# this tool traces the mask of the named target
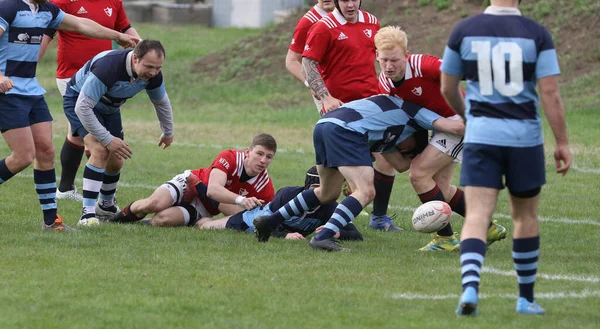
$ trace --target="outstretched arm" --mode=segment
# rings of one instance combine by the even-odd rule
[[[83,18],[79,18],[70,14],[66,14],[64,19],[57,29],[77,32],[92,38],[114,40],[120,45],[125,48],[130,47],[134,47],[140,40],[137,38],[106,28],[95,22],[89,19]]]
[[[229,204],[235,204],[245,209],[251,209],[263,205],[264,201],[253,197],[246,198],[230,191],[225,188],[225,185],[227,181],[227,174],[223,171],[214,167],[210,172],[209,183],[207,189],[207,196],[217,202]]]

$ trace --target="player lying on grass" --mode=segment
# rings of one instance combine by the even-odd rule
[[[155,214],[148,222],[153,226],[192,226],[201,218],[214,216],[218,214],[233,215],[245,209],[249,210],[271,201],[274,195],[274,189],[270,178],[267,172],[267,168],[272,161],[277,149],[276,140],[270,134],[260,134],[255,137],[245,151],[231,150],[225,150],[218,155],[210,167],[193,170],[187,170],[156,189],[150,197],[133,202],[108,221],[115,222],[134,222],[144,219],[147,214]]]
[[[402,172],[408,169],[411,159],[402,155],[403,147],[400,143],[405,141],[417,131],[427,129],[434,129],[461,135],[464,129],[463,121],[449,120],[427,109],[395,97],[384,95],[379,95],[347,103],[338,109],[325,114],[316,124],[313,135],[317,167],[321,183],[319,187],[302,192],[270,216],[261,216],[254,220],[259,242],[266,242],[277,227],[286,220],[319,205],[335,201],[339,196],[345,178],[353,193],[344,199],[337,207],[326,225],[310,242],[311,248],[333,251],[344,251],[333,239],[334,235],[350,222],[373,200],[375,193],[373,182],[374,174],[370,152],[380,152],[387,161],[392,164],[397,171]]]
[[[304,186],[290,186],[279,189],[272,201],[263,206],[257,207],[251,210],[246,210],[231,216],[224,217],[220,219],[202,218],[196,223],[195,227],[201,229],[223,229],[227,228],[239,231],[243,231],[251,233],[255,232],[253,220],[259,216],[270,215],[290,201],[300,193],[306,190],[317,188],[320,184],[320,179],[318,175],[316,167],[312,166],[306,174],[305,182]],[[280,224],[275,230],[272,235],[275,237],[295,240],[302,239],[314,232],[319,232],[333,214],[338,204],[334,202],[323,204],[294,216]],[[333,237],[342,240],[363,240],[362,236],[353,223],[350,222]]]
[[[381,68],[379,80],[380,93],[399,97],[405,100],[427,108],[436,113],[451,120],[461,120],[460,116],[447,104],[440,91],[441,61],[438,57],[425,54],[410,54],[407,49],[407,35],[399,26],[386,26],[378,31],[375,37],[375,45],[377,49],[377,60]],[[463,136],[441,132],[434,132],[425,149],[411,163],[409,175],[410,181],[421,202],[424,203],[435,200],[444,201],[448,203],[454,212],[465,217],[465,204],[463,191],[450,183],[457,163],[462,163],[463,143]],[[433,236],[432,241],[418,250],[425,251],[458,251],[459,240],[455,237],[450,222]],[[487,245],[506,237],[507,230],[495,222],[489,223]]]

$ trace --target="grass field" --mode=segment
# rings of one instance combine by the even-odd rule
[[[487,254],[481,288],[483,295],[478,319],[459,319],[453,314],[460,291],[458,253],[423,253],[416,251],[431,237],[409,230],[411,211],[419,205],[405,173],[397,175],[389,213],[398,213],[398,225],[408,230],[400,235],[368,231],[366,215],[355,220],[367,241],[344,244],[353,252],[337,254],[310,251],[306,241],[273,240],[267,244],[258,244],[252,235],[230,232],[198,232],[187,228],[159,229],[138,225],[105,225],[68,234],[56,234],[40,231],[41,215],[29,168],[0,187],[0,193],[0,306],[0,328],[427,328],[599,328],[600,293],[599,205],[600,165],[598,98],[598,72],[592,72],[563,87],[575,168],[564,178],[553,173],[552,138],[547,130],[547,180],[540,204],[542,247],[537,288],[538,299],[549,315],[542,317],[517,316],[513,310],[517,290],[512,268],[510,239],[494,244]],[[242,38],[262,32],[250,30],[213,30],[194,27],[135,25],[144,37],[162,39],[168,52],[164,72],[168,91],[175,110],[176,143],[164,151],[154,146],[161,134],[148,97],[140,95],[123,106],[123,116],[126,138],[133,147],[134,157],[124,166],[118,198],[122,206],[151,193],[154,188],[185,169],[207,166],[222,148],[244,147],[255,133],[268,132],[276,137],[281,147],[269,171],[276,188],[303,183],[305,170],[314,163],[310,134],[317,115],[307,90],[287,76],[278,81],[210,81],[197,74],[189,74],[193,62],[199,57],[218,50]],[[61,111],[59,96],[54,83],[54,51],[39,65],[38,77],[48,91],[47,99],[55,119],[55,145],[58,153],[65,135],[66,120]],[[68,224],[76,224],[82,205],[60,200],[58,208]],[[495,216],[498,221],[512,231],[506,195],[503,191]],[[452,220],[456,231],[460,230],[462,219],[456,215]],[[10,151],[0,142],[0,156],[5,157]]]

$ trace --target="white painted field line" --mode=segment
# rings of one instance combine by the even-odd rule
[[[561,218],[547,217],[541,216],[537,218],[541,222],[552,222],[556,223],[577,224],[585,224],[589,225],[600,226],[600,222],[590,219],[577,219]],[[416,208],[403,206],[391,205],[390,204],[389,209],[408,212],[414,212]],[[510,215],[498,213],[494,213],[493,218],[511,219]]]
[[[576,165],[572,165],[571,168],[571,169],[584,173],[596,174],[600,174],[600,169],[592,168],[582,168]]]
[[[600,283],[600,277],[591,276],[575,275],[562,275],[538,273],[537,276],[538,278],[543,279],[554,281],[562,281],[581,282],[596,283]],[[517,273],[513,270],[506,271],[484,265],[482,271],[486,273],[503,276],[508,276],[515,277]]]
[[[539,217],[540,222],[549,222],[569,224],[583,224],[587,225],[600,226],[600,222],[590,219],[577,219],[561,218],[543,217]],[[122,187],[137,188],[154,190],[163,183],[157,183],[157,185],[150,185],[144,184],[130,183],[122,181],[119,181],[118,185]],[[413,212],[417,208],[395,205],[390,205],[389,209],[408,212]],[[505,214],[495,213],[494,218],[510,219],[511,217]],[[27,178],[33,178],[33,174],[26,174],[20,173],[16,175],[16,177]],[[61,180],[57,176],[57,181]]]
[[[536,292],[535,297],[537,299],[578,299],[600,297],[600,291],[586,289],[580,292],[565,292],[543,293]],[[432,295],[413,293],[400,293],[391,295],[391,299],[416,300],[436,300],[457,299],[461,296],[457,294],[437,295]],[[507,299],[517,299],[518,295],[516,294],[481,294],[479,298],[484,299],[498,298]]]

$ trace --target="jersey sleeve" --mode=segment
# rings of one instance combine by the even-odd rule
[[[462,60],[460,54],[460,49],[462,41],[462,33],[460,28],[461,24],[459,23],[453,30],[450,35],[447,46],[445,48],[444,53],[442,59],[442,64],[440,70],[445,73],[449,75],[462,76],[464,73],[464,69]]]
[[[539,52],[538,58],[536,62],[536,77],[537,79],[549,76],[556,75],[560,75],[560,70],[557,55],[552,38],[550,34],[547,29],[540,25],[541,31],[541,39],[538,46]]]
[[[320,21],[315,24],[309,31],[307,36],[307,40],[304,49],[303,53],[303,57],[309,58],[317,62],[321,62],[330,45],[330,37],[329,28],[325,24]]]
[[[419,63],[421,73],[423,77],[430,80],[439,81],[441,74],[440,68],[442,63],[441,59],[435,56],[423,54],[420,59],[420,65]]]
[[[298,22],[293,33],[293,37],[289,47],[289,50],[293,51],[297,53],[303,53],[306,42],[307,36],[309,30],[312,25],[306,24],[307,20],[302,17]]]
[[[59,8],[59,7],[52,3],[48,3],[49,8],[52,15],[52,19],[48,25],[48,28],[53,28],[55,29],[59,27],[62,23],[66,15],[64,11]]]
[[[162,72],[159,72],[157,75],[150,79],[149,83],[146,87],[146,91],[150,98],[150,99],[155,100],[159,100],[163,99],[166,94]]]
[[[15,17],[18,10],[18,8],[15,2],[4,1],[2,4],[2,8],[0,11],[0,28],[5,31],[7,30],[14,20]]]
[[[389,79],[387,78],[383,72],[381,72],[379,76],[378,86],[380,94],[391,95],[392,86]]]
[[[226,173],[229,178],[236,170],[236,158],[235,151],[227,150],[220,153],[213,162],[210,169],[214,168],[218,169]]]
[[[117,15],[115,23],[114,30],[122,32],[122,33],[126,31],[130,28],[131,28],[131,24],[127,16],[123,5],[123,1],[122,0],[118,0],[116,1],[117,11]]]

